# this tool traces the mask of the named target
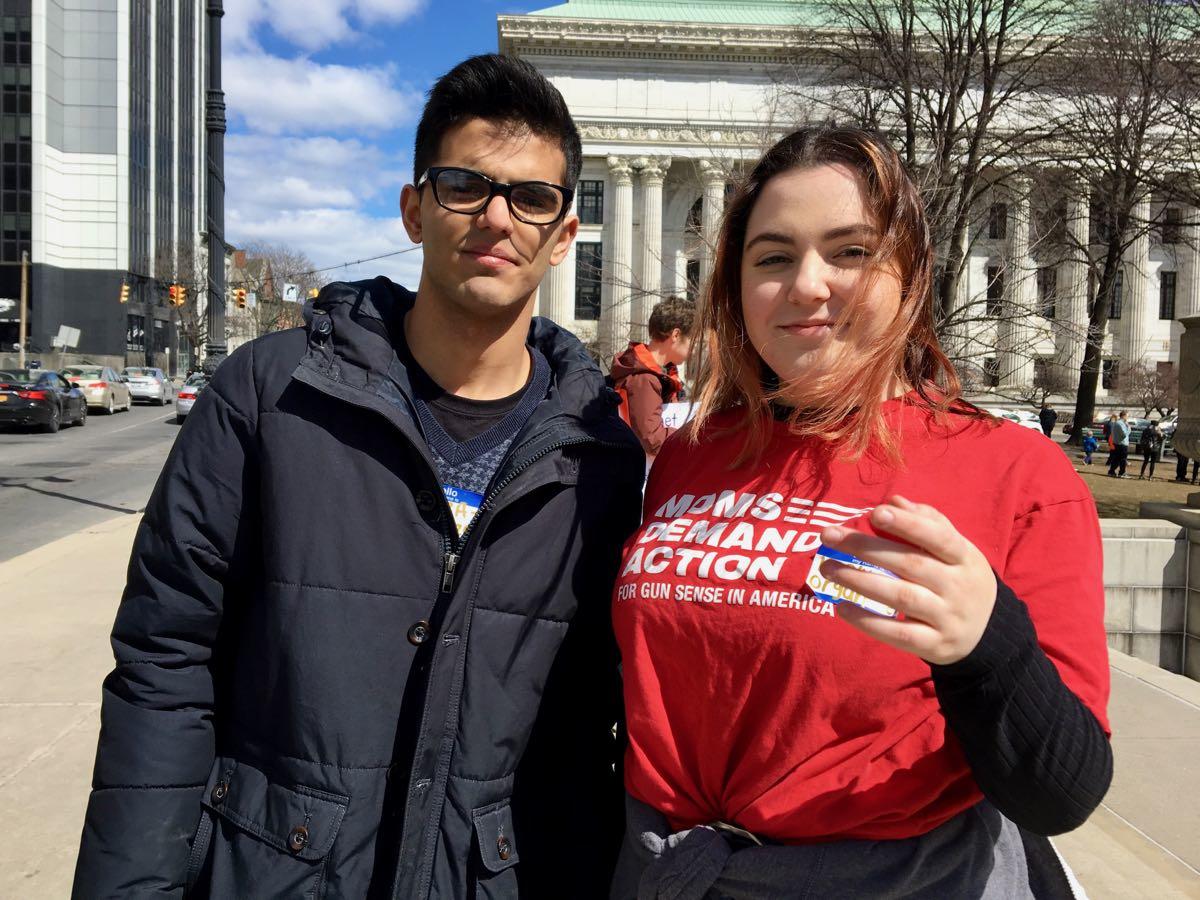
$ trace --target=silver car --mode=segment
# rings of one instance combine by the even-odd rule
[[[190,412],[198,396],[207,386],[209,381],[208,377],[202,374],[192,374],[180,389],[176,401],[176,421],[181,424]]]
[[[122,374],[128,378],[128,384],[132,398],[136,400],[144,400],[158,406],[166,405],[172,399],[172,388],[169,380],[161,369],[148,367],[125,367]]]
[[[97,407],[109,414],[119,410],[128,411],[132,406],[132,398],[126,378],[108,366],[84,365],[64,368],[61,373],[67,380],[76,385],[83,391],[89,407]]]

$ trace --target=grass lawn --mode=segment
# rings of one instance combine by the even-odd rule
[[[1081,451],[1073,447],[1064,447],[1075,467],[1092,492],[1101,518],[1137,518],[1141,501],[1162,501],[1186,504],[1188,493],[1200,491],[1200,485],[1172,482],[1175,474],[1175,458],[1172,454],[1157,465],[1154,480],[1138,480],[1137,476],[1142,464],[1141,455],[1131,454],[1127,469],[1129,477],[1125,479],[1111,478],[1106,475],[1107,451],[1093,453],[1093,463],[1090,467],[1083,464]]]

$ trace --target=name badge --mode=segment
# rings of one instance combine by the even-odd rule
[[[451,485],[443,484],[443,491],[450,508],[457,530],[460,535],[464,533],[477,513],[483,501],[482,495]]]
[[[897,617],[897,611],[893,608],[849,589],[825,577],[821,572],[821,565],[827,559],[864,571],[895,579],[899,578],[893,572],[848,554],[829,548],[822,544],[818,548],[814,557],[806,583],[818,598],[833,604],[849,602],[877,615],[892,618]]]

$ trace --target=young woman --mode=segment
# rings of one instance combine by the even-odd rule
[[[893,149],[867,131],[827,128],[792,133],[768,152],[727,207],[714,273],[701,309],[702,372],[695,421],[665,444],[647,485],[642,528],[627,542],[614,600],[614,622],[623,658],[629,745],[625,761],[628,831],[612,892],[613,897],[1051,897],[1067,881],[1045,836],[1081,825],[1100,801],[1112,776],[1105,710],[1109,691],[1098,517],[1091,496],[1058,446],[964,404],[952,366],[937,345],[932,315],[933,256],[920,197]],[[838,597],[868,598],[899,613],[884,617]],[[897,577],[838,564],[833,558],[854,557]]]
[[[1163,434],[1159,428],[1157,421],[1151,421],[1143,431],[1137,446],[1142,455],[1142,463],[1138,478],[1142,479],[1146,477],[1147,465],[1149,468],[1149,480],[1153,480],[1155,467],[1161,452],[1163,441]]]

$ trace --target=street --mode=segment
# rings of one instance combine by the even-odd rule
[[[0,562],[120,514],[136,514],[143,509],[178,431],[173,403],[163,407],[135,404],[130,411],[107,416],[91,410],[85,427],[65,427],[57,434],[10,430],[0,431],[0,521],[4,526],[4,538],[0,545]]]

